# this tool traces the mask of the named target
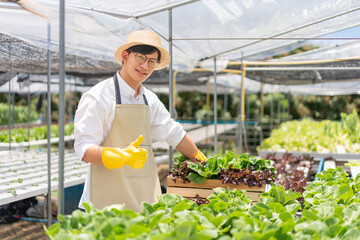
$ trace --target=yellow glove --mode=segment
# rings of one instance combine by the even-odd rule
[[[207,161],[207,158],[199,149],[198,152],[194,157],[193,155],[193,159],[198,159],[202,161]]]
[[[128,147],[124,149],[107,147],[103,147],[102,154],[102,159],[104,166],[110,169],[114,169],[123,167],[126,164],[132,167],[137,169],[142,168],[145,163],[148,156],[147,154],[147,150],[139,147],[143,139],[143,135],[140,135],[137,140],[131,143]]]
[[[147,152],[147,150],[143,148],[139,148],[140,145],[143,139],[143,137],[144,136],[140,135],[137,140],[131,143],[128,148],[130,148],[134,150],[135,151],[137,150],[145,152],[145,158],[140,159],[136,159],[132,161],[127,162],[126,164],[131,167],[135,169],[139,169],[143,167],[144,163],[145,164],[148,157]]]

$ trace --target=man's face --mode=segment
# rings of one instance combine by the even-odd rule
[[[134,52],[131,52],[123,51],[122,55],[124,63],[121,72],[121,74],[125,81],[130,81],[136,84],[139,84],[146,80],[152,73],[155,69],[151,67],[151,62],[157,61],[158,55],[158,53],[156,52],[150,54],[146,54],[146,55]]]

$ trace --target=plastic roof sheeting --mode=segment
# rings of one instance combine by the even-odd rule
[[[360,42],[358,39],[357,41],[345,42],[331,46],[324,47],[301,53],[284,57],[267,62],[267,65],[262,67],[262,71],[248,71],[247,76],[252,79],[263,82],[275,84],[298,85],[298,84],[319,83],[341,81],[360,81]],[[278,67],[279,71],[266,71],[266,68],[271,68],[273,67]],[[256,63],[247,64],[251,70],[251,67],[256,67]],[[338,84],[339,89],[344,86]],[[322,68],[328,68],[325,70],[319,70]],[[350,69],[355,67],[359,69]],[[339,70],[339,68],[343,68],[343,70]],[[236,68],[234,65],[232,68]],[[304,69],[309,68],[309,70]]]
[[[0,72],[18,72],[42,74],[47,74],[47,49],[36,47],[16,38],[6,35],[0,33],[1,44],[0,45]],[[116,70],[120,68],[119,64],[113,62],[94,59],[86,57],[80,57],[75,55],[67,54],[65,64],[67,73],[76,76],[82,77],[88,81],[99,76],[111,76]],[[51,52],[51,73],[58,73],[59,69],[59,54],[56,52]],[[0,84],[1,86],[1,79]]]
[[[120,67],[114,61],[114,53],[118,46],[124,42],[128,34],[137,29],[151,29],[159,33],[163,38],[162,46],[168,49],[169,27],[167,8],[172,8],[173,55],[174,69],[184,72],[177,75],[177,88],[194,90],[194,84],[199,91],[206,91],[204,79],[213,76],[212,72],[188,74],[199,61],[217,55],[217,63],[249,57],[259,56],[267,51],[274,55],[282,53],[284,49],[292,49],[301,44],[303,38],[312,38],[360,24],[360,0],[346,0],[290,1],[270,0],[255,1],[215,0],[189,1],[159,0],[155,1],[145,0],[134,1],[124,0],[120,1],[114,0],[95,1],[91,0],[66,0],[66,66],[67,74],[83,79],[83,85],[89,85],[112,75]],[[46,73],[46,47],[52,49],[52,73],[58,71],[59,32],[58,28],[59,10],[58,1],[29,0],[16,2],[19,4],[0,3],[0,21],[8,23],[0,26],[0,71],[39,73]],[[300,84],[317,82],[359,80],[360,71],[302,71],[258,72],[248,71],[246,76],[258,81],[276,84]],[[358,42],[354,42],[330,48],[324,48],[293,56],[286,61],[332,58],[360,57]],[[166,71],[156,71],[146,82],[150,88],[167,89],[169,77]],[[356,59],[323,65],[305,65],[310,66],[359,66],[359,61]],[[228,86],[227,79],[223,85],[219,79],[219,90]],[[48,42],[48,29],[51,33],[51,42]],[[236,87],[231,91],[239,91]]]
[[[283,89],[285,89],[289,92],[295,95],[322,95],[324,96],[343,95],[360,94],[360,81],[356,82],[347,82],[342,81],[341,83],[341,87],[339,87],[339,82],[315,83],[317,84],[307,84],[301,85],[287,86]]]
[[[11,89],[11,92],[21,94],[27,94],[28,92],[32,94],[39,94],[47,92],[47,85],[46,76],[42,75],[29,75],[24,79],[19,80],[19,75],[15,75],[11,80],[0,86],[0,93],[4,93],[9,92],[9,89]],[[87,86],[81,85],[79,87],[79,81],[72,77],[65,79],[65,91],[69,92],[70,91],[83,92],[89,90],[91,86]],[[51,93],[59,93],[59,80],[58,75],[53,75],[51,78]]]
[[[263,92],[266,94],[271,93],[277,92],[290,93],[294,95],[320,95],[326,96],[341,95],[360,94],[360,81],[356,82],[349,82],[343,81],[340,88],[338,82],[331,82],[311,84],[289,85],[264,84]],[[241,76],[232,74],[226,74],[224,75],[217,76],[216,80],[217,86],[220,86],[220,89],[219,93],[226,93],[241,92]],[[252,80],[246,77],[244,85],[246,94],[250,94],[257,93],[261,91],[261,83],[257,81]],[[214,78],[210,76],[209,80],[211,85],[211,93],[213,93],[214,83]]]
[[[356,41],[347,42],[339,44],[335,44],[334,46],[329,46],[316,49],[298,54],[292,55],[286,57],[280,58],[282,59],[278,61],[307,61],[311,60],[334,59],[339,59],[356,58],[360,58],[360,41],[356,39]]]
[[[360,81],[360,59],[351,59],[351,60],[317,63],[290,64],[280,66],[276,65],[264,66],[260,66],[254,65],[248,68],[246,75],[249,78],[258,81],[271,84],[296,85],[301,84],[305,84],[340,81]],[[357,69],[351,69],[351,67],[357,67]],[[257,71],[253,68],[260,69]]]
[[[348,82],[342,80],[340,88],[338,82],[329,82],[312,84],[288,85],[276,85],[264,84],[263,91],[266,94],[277,92],[290,93],[294,95],[322,95],[324,96],[341,95],[360,94],[360,81],[356,82],[352,81]],[[217,86],[221,86],[219,93],[241,92],[241,76],[232,74],[226,74],[224,75],[217,76]],[[257,81],[252,80],[246,77],[244,85],[246,94],[250,94],[257,93],[261,91],[261,83]],[[211,85],[211,93],[213,93],[214,82],[214,78],[210,76],[209,80]]]
[[[65,32],[66,38],[66,53],[83,57],[91,58],[104,61],[114,62],[114,54],[117,48],[126,41],[127,35],[134,30],[148,28],[133,17],[123,18],[119,18],[106,14],[88,11],[78,8],[66,7],[66,28]],[[58,52],[59,46],[58,1],[26,1],[22,6],[28,10],[37,13],[37,15],[19,8],[3,9],[0,8],[0,22],[8,22],[9,24],[0,24],[0,32],[23,40],[30,43],[35,46],[43,48],[48,48],[48,40],[47,36],[48,30],[48,23],[51,22],[51,42],[50,49]],[[185,64],[193,67],[194,61],[175,48],[173,51],[179,57],[174,62],[179,69],[183,69]],[[165,40],[162,43],[164,48],[168,49],[168,45]],[[66,1],[68,4],[70,6],[71,2]],[[15,20],[13,16],[17,16]],[[13,21],[8,21],[13,18]]]
[[[245,56],[261,51],[274,48],[298,40],[275,40],[261,41],[255,38],[265,38],[278,35],[284,38],[311,37],[323,35],[346,27],[353,26],[359,23],[360,15],[351,13],[327,20],[317,24],[303,28],[302,27],[340,13],[357,9],[360,5],[360,1],[300,1],[231,1],[208,0],[201,1],[180,7],[173,10],[173,36],[175,44],[196,59],[200,59],[229,51],[233,49],[237,49],[221,56],[231,60],[241,59],[241,51]],[[166,37],[169,27],[160,20],[166,18],[168,13],[164,12],[155,15],[149,16],[139,20],[147,24]],[[193,39],[198,38],[203,40],[190,41],[186,40],[175,40],[188,38]],[[233,39],[235,40],[223,40],[224,38]]]
[[[294,95],[324,95],[328,96],[335,95],[339,95],[360,94],[360,82],[350,82],[342,81],[340,88],[338,82],[331,82],[311,84],[291,85],[276,85],[264,84],[263,93],[267,93],[279,92],[290,93]],[[9,84],[11,84],[11,92],[15,92],[19,94],[27,94],[28,90],[32,94],[39,94],[47,91],[47,76],[35,74],[12,74],[11,80],[0,86],[0,92],[9,92]],[[208,73],[198,73],[192,76],[195,79],[188,79],[190,75],[179,73],[175,89],[177,91],[194,91],[194,83],[197,91],[204,93],[208,91],[212,94],[214,93],[214,77]],[[223,94],[240,93],[241,89],[241,76],[233,74],[222,74],[217,76],[217,94]],[[154,92],[167,94],[169,91],[167,74],[161,74],[156,76],[154,80],[149,79],[143,84]],[[65,81],[66,91],[70,91],[83,92],[88,90],[92,85],[86,83],[80,78],[67,75]],[[246,94],[251,94],[261,92],[261,83],[245,77],[245,90]],[[51,91],[58,94],[59,88],[59,82],[58,75],[51,75]],[[208,88],[206,83],[208,80],[210,84]]]
[[[216,54],[221,54],[221,58],[230,59],[239,59],[242,51],[246,55],[274,48],[298,40],[275,40],[261,41],[257,38],[266,38],[277,36],[285,38],[308,37],[320,36],[341,29],[353,26],[360,22],[360,15],[357,11],[360,7],[360,0],[345,0],[337,1],[321,0],[315,1],[309,0],[301,1],[291,0],[287,1],[273,0],[254,1],[214,0],[192,1],[152,1],[148,0],[134,1],[122,1],[108,0],[104,1],[80,0],[66,0],[66,48],[68,53],[100,59],[113,61],[113,56],[118,45],[124,42],[128,33],[139,28],[150,28],[157,32],[167,40],[169,31],[168,24],[168,11],[160,11],[165,8],[185,4],[173,9],[172,29],[174,41],[174,66],[186,64],[190,69],[195,61],[212,56]],[[34,34],[32,29],[36,25],[46,34],[46,25],[30,24],[31,28],[26,28],[24,32],[20,31],[26,23],[20,17],[11,22],[12,27],[1,26],[0,31],[34,43],[38,46],[47,42],[45,34]],[[34,0],[19,1],[19,5],[54,22],[58,21],[58,1]],[[7,20],[18,14],[16,9],[6,9],[9,15]],[[53,44],[58,45],[58,30],[52,34]],[[33,23],[39,19],[34,17]],[[5,18],[2,11],[1,18]],[[187,40],[196,38],[200,40]],[[168,47],[164,41],[164,47]]]

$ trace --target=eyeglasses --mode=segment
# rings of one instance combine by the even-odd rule
[[[138,63],[142,64],[146,62],[147,60],[148,62],[148,67],[151,68],[155,68],[157,67],[159,63],[156,59],[152,58],[148,58],[144,55],[139,53],[134,53],[135,59]]]

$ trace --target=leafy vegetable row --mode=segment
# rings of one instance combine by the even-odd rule
[[[28,142],[28,129],[26,128],[17,128],[11,130],[11,142],[17,143],[24,142]],[[46,125],[44,126],[30,128],[30,141],[40,140],[47,139],[47,127]],[[0,131],[0,142],[5,142],[5,143],[9,142],[9,131],[7,130],[2,130],[4,131]],[[59,136],[59,129],[58,125],[51,125],[51,138],[54,138]],[[71,135],[74,129],[74,127],[72,123],[68,124],[66,124],[64,128],[65,134],[66,136]]]
[[[350,167],[359,166],[360,166],[360,161],[358,160],[349,160],[348,162],[343,165]]]
[[[308,174],[313,165],[314,159],[310,155],[306,154],[299,156],[295,156],[289,153],[285,153],[280,156],[276,156],[278,155],[272,153],[268,153],[264,158],[272,161],[274,166],[277,171],[277,177],[276,175],[275,185],[280,186],[278,185],[284,186],[285,190],[291,189],[295,192],[303,193],[309,181]],[[302,204],[304,201],[304,197],[298,199]]]
[[[341,113],[341,122],[338,122],[327,120],[317,122],[306,119],[299,121],[290,121],[281,124],[279,128],[272,131],[271,136],[262,142],[262,148],[269,150],[278,150],[297,151],[308,152],[312,151],[319,152],[335,152],[360,153],[360,121],[355,110],[350,114]]]
[[[54,240],[61,239],[150,239],[195,239],[217,239],[221,240],[236,239],[263,239],[306,240],[349,239],[358,239],[360,232],[360,216],[359,179],[349,179],[340,167],[339,169],[332,169],[317,175],[319,179],[306,188],[304,195],[305,201],[303,209],[297,200],[301,194],[285,190],[282,186],[273,188],[268,192],[261,195],[259,203],[252,203],[249,196],[244,195],[244,191],[230,190],[217,188],[213,194],[208,197],[208,204],[197,205],[193,202],[176,195],[166,194],[160,196],[156,204],[143,203],[143,212],[137,213],[131,210],[124,209],[124,205],[113,205],[97,211],[91,203],[85,204],[86,212],[76,210],[69,216],[58,215],[59,222],[46,229],[49,238]]]
[[[23,106],[14,106],[12,114],[13,119],[13,123],[26,123],[28,120],[28,108]],[[0,126],[3,125],[7,125],[9,122],[9,105],[4,103],[0,103]],[[35,111],[37,110],[31,108],[29,116],[30,116],[30,120],[31,122],[36,120],[39,118],[39,114]]]
[[[231,183],[236,184],[243,183],[251,187],[254,186],[259,186],[274,182],[274,178],[276,174],[276,170],[270,163],[270,161],[263,158],[257,158],[246,153],[237,156],[231,151],[227,150],[224,156],[218,155],[211,157],[206,161],[202,161],[195,159],[189,159],[181,155],[174,158],[175,163],[171,173],[173,180],[179,179],[185,182],[192,182],[197,184],[201,184],[207,179],[221,179],[223,183]]]

